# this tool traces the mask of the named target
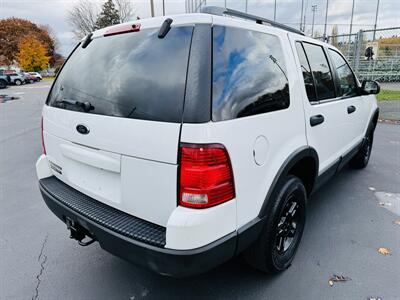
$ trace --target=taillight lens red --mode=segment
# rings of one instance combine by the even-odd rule
[[[43,129],[44,131],[43,122],[43,116],[41,119],[41,139],[43,154],[46,154],[46,150],[44,142],[44,136]]]
[[[229,156],[224,146],[220,144],[181,144],[180,151],[180,181],[179,204],[183,206],[195,208],[204,208],[217,205],[235,198],[235,192],[233,174]]]

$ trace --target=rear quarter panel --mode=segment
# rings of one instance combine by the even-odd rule
[[[231,25],[237,27],[250,28],[258,31],[278,35],[282,44],[282,48],[290,51],[284,51],[290,92],[290,105],[287,109],[231,120],[201,124],[182,124],[181,142],[190,143],[220,143],[224,145],[229,153],[233,169],[236,192],[236,211],[237,229],[257,217],[273,180],[278,171],[288,157],[299,148],[307,144],[305,134],[304,113],[299,90],[302,83],[299,79],[286,33],[272,28],[235,20]],[[231,22],[228,18],[214,18],[214,24],[226,25]],[[262,157],[262,163],[256,164],[254,157],[256,148],[258,157]],[[257,138],[264,140],[262,147],[255,147]]]

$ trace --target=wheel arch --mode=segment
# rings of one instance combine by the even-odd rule
[[[375,130],[375,129],[377,125],[379,114],[379,108],[376,108],[375,112],[373,114],[369,124],[369,129]]]
[[[288,156],[278,171],[269,189],[259,213],[259,218],[263,218],[268,210],[269,205],[274,197],[277,192],[281,182],[289,175],[294,175],[298,177],[302,180],[307,192],[307,195],[310,195],[314,187],[316,179],[318,175],[319,165],[319,160],[318,155],[315,149],[309,146],[305,146],[298,149]]]
[[[308,189],[307,194],[311,194],[318,175],[319,163],[319,159],[316,151],[313,147],[305,146],[298,149],[288,156],[276,174],[264,200],[258,216],[250,222],[238,230],[238,238],[236,250],[236,254],[240,253],[246,249],[256,241],[259,239],[267,220],[266,215],[272,203],[271,200],[275,198],[279,192],[279,188],[286,177],[291,174],[298,176],[300,173],[292,174],[302,169],[305,162],[312,162],[312,168],[310,168],[311,174],[312,174]]]

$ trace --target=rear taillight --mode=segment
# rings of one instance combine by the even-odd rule
[[[217,205],[235,198],[235,192],[232,168],[228,154],[224,146],[219,144],[181,144],[180,151],[180,181],[179,204],[183,206],[195,208],[204,208]]]
[[[41,138],[42,146],[43,154],[46,154],[46,150],[44,142],[44,136],[43,129],[44,131],[43,124],[43,116],[41,119]]]

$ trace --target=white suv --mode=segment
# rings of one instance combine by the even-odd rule
[[[36,78],[36,81],[39,81],[43,79],[40,73],[36,72],[29,72],[29,74],[35,78]]]
[[[77,45],[54,82],[43,110],[42,128],[43,152],[36,165],[42,195],[49,208],[67,225],[72,237],[85,246],[97,240],[103,249],[161,274],[183,276],[204,272],[241,253],[256,268],[271,272],[283,271],[290,265],[300,241],[305,223],[306,200],[315,189],[349,162],[357,168],[365,167],[369,160],[378,111],[374,94],[379,93],[379,85],[373,81],[359,82],[343,56],[332,46],[305,36],[295,30],[267,20],[235,11],[210,7],[203,14],[180,15],[163,18],[144,19],[99,30],[88,36]]]

